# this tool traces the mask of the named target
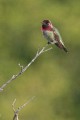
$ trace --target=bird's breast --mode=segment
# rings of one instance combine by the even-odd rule
[[[45,30],[47,31],[43,31],[43,35],[48,39],[50,39],[54,40],[54,36],[53,31],[49,31]]]

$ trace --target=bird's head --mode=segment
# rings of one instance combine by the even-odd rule
[[[53,27],[51,21],[49,20],[43,20],[42,23],[42,27],[44,28],[51,27],[52,28]]]

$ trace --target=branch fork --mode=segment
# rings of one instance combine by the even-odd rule
[[[23,105],[19,107],[15,110],[14,104],[15,106],[16,99],[13,101],[12,106],[14,113],[13,120],[19,120],[19,112],[27,105],[36,97],[34,96],[25,103]]]

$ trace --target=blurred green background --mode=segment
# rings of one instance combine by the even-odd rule
[[[44,19],[50,19],[53,23],[59,30],[62,36],[64,42],[69,51],[68,55],[63,51],[59,49],[55,46],[53,46],[53,50],[47,52],[40,56],[29,68],[26,72],[14,81],[9,84],[0,95],[0,120],[11,120],[13,116],[12,106],[12,102],[13,102],[15,98],[17,99],[16,108],[23,104],[33,96],[37,97],[21,111],[19,116],[21,120],[80,120],[80,63],[80,0],[43,0],[0,0],[0,86],[13,76],[13,74],[17,74],[20,69],[18,63],[24,66],[28,64],[35,55],[37,50],[45,45],[47,41],[43,37],[41,31],[41,21]]]

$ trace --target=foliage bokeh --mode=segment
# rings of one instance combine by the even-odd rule
[[[40,56],[30,67],[25,73],[10,84],[6,87],[2,93],[0,93],[0,120],[12,119],[13,113],[11,105],[14,99],[17,98],[16,107],[21,105],[33,96],[36,96],[35,100],[30,103],[29,105],[24,108],[20,114],[20,119],[37,120],[74,120],[80,120],[80,76],[79,78],[80,70],[80,39],[80,1],[78,0],[74,1],[66,0],[0,0],[0,86],[9,79],[12,75],[17,73],[20,69],[17,64],[20,63],[24,66],[28,64],[35,55],[38,48],[42,48],[46,44],[46,40],[42,36],[41,29],[40,31],[41,23],[42,19],[50,19],[53,23],[59,30],[62,36],[64,42],[70,53],[67,54],[59,49],[55,46],[53,46],[53,50],[47,52]]]

